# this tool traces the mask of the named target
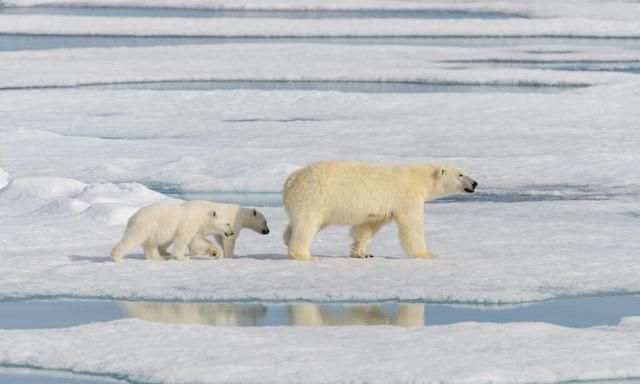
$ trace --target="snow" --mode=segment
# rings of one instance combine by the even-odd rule
[[[392,46],[382,49],[378,46],[353,46],[318,44],[222,44],[203,47],[197,46],[67,49],[44,51],[0,52],[0,60],[3,69],[0,73],[0,89],[64,87],[136,83],[144,82],[241,80],[300,81],[326,80],[339,81],[388,81],[450,84],[491,85],[574,86],[638,81],[635,76],[621,73],[534,70],[516,68],[474,67],[473,71],[455,70],[456,65],[446,62],[452,60],[478,60],[514,55],[513,50],[498,49],[485,51],[478,48],[459,48]],[[640,60],[640,52],[625,52],[618,49],[597,50],[585,49],[565,59],[606,60]],[[515,51],[516,57],[563,60],[557,55],[541,56]],[[189,57],[186,65],[175,57]],[[229,62],[238,63],[229,67]]]
[[[349,94],[333,92],[225,91],[101,91],[79,90],[16,91],[0,93],[5,124],[0,135],[0,163],[14,180],[0,192],[3,256],[13,261],[0,267],[10,277],[0,282],[1,298],[61,297],[126,298],[161,300],[229,300],[386,301],[390,300],[483,303],[515,303],[587,294],[640,292],[637,236],[640,176],[635,168],[640,156],[640,137],[634,131],[638,118],[636,82],[625,82],[554,94]],[[453,203],[426,205],[426,237],[430,248],[442,258],[437,263],[404,258],[392,224],[376,237],[371,249],[378,259],[364,261],[347,259],[350,241],[346,227],[321,232],[312,251],[322,257],[314,264],[288,262],[280,235],[288,221],[281,206],[264,208],[273,235],[242,234],[237,248],[241,257],[231,260],[198,259],[185,263],[152,263],[141,260],[140,249],[119,265],[108,261],[109,250],[119,240],[127,219],[139,206],[168,198],[143,186],[186,192],[217,193],[272,192],[276,197],[289,173],[310,162],[330,158],[343,158],[380,163],[427,162],[459,164],[480,182],[480,202],[464,196]]]
[[[260,383],[298,382],[323,383],[343,383],[352,382],[385,383],[391,378],[398,382],[510,383],[601,380],[631,378],[640,376],[640,318],[624,318],[618,326],[589,328],[577,330],[540,323],[492,324],[469,323],[421,328],[375,327],[281,327],[252,328],[214,327],[191,325],[162,325],[136,320],[126,320],[55,330],[0,331],[0,364],[13,365],[95,374],[126,379],[134,382],[195,383],[251,382]],[[522,374],[522,366],[527,368],[526,379]]]
[[[638,221],[640,217],[639,75],[609,71],[608,64],[637,66],[640,52],[618,44],[545,44],[544,38],[514,46],[458,47],[307,43],[264,39],[257,42],[180,46],[62,49],[0,52],[0,300],[78,298],[195,302],[384,302],[524,305],[529,302],[587,295],[640,293]],[[466,323],[427,327],[265,327],[261,329],[169,324],[130,319],[62,329],[0,330],[0,365],[79,372],[143,382],[545,382],[640,378],[640,318],[624,318],[618,326],[571,329],[540,323]],[[516,12],[536,19],[457,20],[154,18],[125,18],[0,14],[0,33],[45,35],[174,36],[514,36],[640,36],[638,3],[575,1],[489,2],[313,1],[303,7],[327,9],[445,9]],[[289,262],[280,236],[288,221],[278,197],[287,175],[299,167],[323,159],[347,159],[377,163],[430,162],[462,166],[480,183],[477,194],[425,205],[425,238],[440,261],[410,260],[402,253],[394,224],[384,227],[370,248],[376,259],[351,260],[348,228],[328,228],[314,242],[315,263]],[[138,248],[121,263],[110,262],[110,248],[120,239],[129,216],[139,207],[156,202],[182,202],[158,191],[184,196],[235,199],[264,211],[273,232],[267,236],[243,231],[235,259],[194,258],[187,262],[149,262]],[[457,93],[356,93],[280,90],[276,82],[309,81],[387,81],[462,85]],[[274,81],[274,90],[172,90],[169,81]],[[179,6],[218,8],[300,9],[299,1],[242,2],[189,0]],[[47,0],[47,4],[175,7],[174,1]],[[602,64],[602,71],[561,71],[544,66],[574,62]],[[513,85],[513,92],[464,92],[477,85]],[[136,83],[168,84],[163,91],[133,89]],[[19,0],[2,5],[44,5],[40,0]],[[539,92],[546,86],[565,86],[552,93]]]

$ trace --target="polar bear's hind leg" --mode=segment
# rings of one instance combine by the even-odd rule
[[[310,250],[313,240],[321,225],[312,223],[291,222],[291,235],[288,246],[288,255],[290,259],[304,261],[312,261],[316,259],[310,255]]]

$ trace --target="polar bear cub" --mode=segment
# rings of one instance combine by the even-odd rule
[[[293,172],[285,183],[283,195],[284,205],[291,221],[284,234],[284,241],[288,248],[289,258],[297,260],[313,260],[309,250],[317,232],[330,225],[350,225],[353,242],[350,256],[358,258],[371,257],[367,249],[377,231],[388,222],[395,221],[399,228],[399,236],[405,253],[415,258],[436,259],[427,249],[424,238],[424,202],[448,195],[473,193],[478,184],[462,169],[451,166],[424,164],[376,165],[346,161],[322,161]]]
[[[183,204],[183,206],[192,207],[198,207],[209,210],[214,210],[224,215],[229,218],[233,235],[224,237],[219,233],[208,233],[204,232],[197,234],[193,240],[189,243],[188,247],[191,255],[198,255],[221,256],[220,251],[212,242],[206,239],[206,235],[214,235],[218,244],[223,247],[224,257],[228,258],[233,257],[236,242],[242,229],[248,228],[259,234],[266,235],[270,232],[265,216],[259,211],[255,209],[243,207],[233,204],[223,204],[200,200],[195,200]]]
[[[197,205],[179,205],[155,204],[139,209],[129,220],[123,238],[112,250],[111,255],[113,261],[118,262],[133,248],[139,245],[143,246],[145,258],[149,260],[166,260],[160,253],[160,249],[166,250],[169,245],[174,244],[174,257],[178,260],[185,260],[189,259],[184,254],[184,249],[197,235],[208,234],[215,234],[230,236],[234,234],[227,216],[209,207]]]

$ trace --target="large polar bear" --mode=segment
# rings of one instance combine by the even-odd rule
[[[123,238],[112,250],[111,255],[113,261],[121,261],[126,253],[138,245],[142,245],[146,259],[155,260],[166,260],[160,253],[160,248],[165,250],[169,245],[174,244],[174,257],[178,260],[185,260],[189,259],[184,254],[185,247],[199,234],[223,234],[227,236],[233,236],[233,231],[229,221],[225,215],[207,207],[163,204],[155,204],[139,209],[129,220]]]
[[[267,235],[270,231],[265,216],[259,211],[255,209],[243,207],[233,204],[225,204],[217,203],[201,200],[194,200],[183,204],[183,206],[192,207],[200,207],[204,209],[214,210],[229,218],[233,235],[224,237],[219,233],[200,233],[189,243],[188,247],[191,255],[201,255],[218,256],[220,251],[212,242],[206,239],[206,235],[215,235],[215,238],[219,245],[223,247],[224,257],[228,258],[233,257],[237,239],[242,229],[248,228],[260,234]],[[167,250],[160,249],[161,253]]]
[[[417,258],[436,259],[426,248],[424,237],[424,202],[447,195],[473,193],[478,183],[460,169],[455,167],[426,164],[409,164],[384,166],[344,161],[323,161],[298,170],[291,174],[285,183],[283,199],[286,210],[290,218],[290,223],[284,234],[284,240],[288,248],[289,258],[297,260],[315,260],[310,254],[310,246],[317,232],[330,225],[350,225],[353,240],[351,256],[359,258],[372,257],[367,252],[367,247],[378,230],[392,219],[397,223],[402,246],[406,254]]]

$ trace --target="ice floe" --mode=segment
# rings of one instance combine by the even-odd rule
[[[0,331],[0,364],[98,375],[138,382],[179,383],[240,383],[244,382],[267,383],[296,382],[327,383],[365,382],[369,383],[404,382],[508,383],[615,380],[638,377],[640,373],[640,321],[636,317],[624,319],[619,325],[581,329],[572,329],[541,323],[495,324],[465,323],[455,325],[408,329],[395,327],[323,327],[220,328],[192,325],[170,325],[150,323],[138,320],[125,320],[54,330]]]

